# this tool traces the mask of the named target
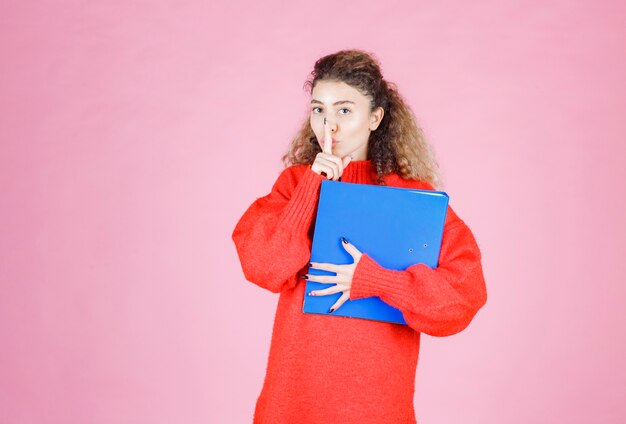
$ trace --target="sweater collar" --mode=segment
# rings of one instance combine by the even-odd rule
[[[377,176],[374,165],[371,160],[359,160],[355,161],[351,161],[344,170],[342,177],[342,182],[347,182],[365,184],[374,184],[376,180]]]

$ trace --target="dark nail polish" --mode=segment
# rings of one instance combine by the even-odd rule
[[[346,244],[349,242],[344,238],[346,237],[342,237],[342,241],[345,245]]]
[[[309,267],[313,267],[312,263],[309,263],[308,265]]]
[[[301,278],[308,280],[308,276],[306,275],[302,275]]]
[[[334,311],[334,310],[332,307],[329,311],[329,313],[333,313]]]
[[[342,178],[340,177],[339,176],[338,181],[341,181]]]

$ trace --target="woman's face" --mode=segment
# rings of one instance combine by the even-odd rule
[[[343,82],[321,80],[317,82],[312,91],[310,122],[311,127],[322,149],[324,144],[324,118],[326,118],[331,129],[333,141],[332,146],[332,154],[341,158],[351,155],[353,160],[366,160],[369,134],[379,126],[384,113],[383,109],[379,107],[374,112],[370,112],[370,98],[362,94],[356,89]]]

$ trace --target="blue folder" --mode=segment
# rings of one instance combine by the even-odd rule
[[[444,191],[423,190],[323,180],[321,186],[310,261],[321,263],[346,264],[354,263],[352,256],[343,248],[341,239],[342,235],[360,251],[367,254],[383,267],[395,270],[404,270],[414,264],[423,263],[432,268],[437,267],[449,197]],[[377,296],[354,300],[348,300],[338,309],[332,313],[327,312],[343,293],[320,296],[308,296],[309,291],[327,288],[334,285],[307,281],[302,312],[366,319],[407,325],[400,310],[384,302]],[[309,268],[308,275],[337,275],[332,272]]]

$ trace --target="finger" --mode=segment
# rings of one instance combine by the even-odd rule
[[[316,275],[306,274],[301,277],[309,281],[321,283],[326,284],[337,284],[339,279],[337,276],[326,276]]]
[[[311,267],[316,269],[328,271],[337,273],[341,273],[343,269],[342,265],[333,264],[329,263],[321,263],[311,262]]]
[[[320,170],[320,174],[321,174],[325,175],[327,179],[333,179],[335,175],[335,170],[330,165],[323,163],[319,163],[319,161],[318,160],[318,165]]]
[[[347,167],[347,165],[351,162],[352,158],[349,154],[348,156],[344,157],[343,160],[343,168]]]
[[[324,131],[325,129],[324,143],[323,152],[328,154],[332,154],[332,137],[330,125],[327,119],[328,118],[324,118]]]
[[[332,156],[325,155],[324,153],[320,153],[317,160],[320,165],[323,165],[327,167],[332,170],[332,179],[337,178],[341,175],[336,162],[335,163],[336,157]]]
[[[325,162],[331,166],[333,166],[336,171],[335,174],[337,178],[341,176],[344,170],[343,161],[338,157],[332,154],[327,154],[323,152],[318,153],[319,158],[325,160]]]
[[[333,294],[338,293],[343,291],[348,287],[341,285],[336,285],[325,289],[312,291],[308,293],[311,296],[321,296]]]
[[[329,310],[331,313],[335,311],[340,307],[348,300],[350,295],[350,291],[345,291],[342,295]]]
[[[338,157],[334,155],[323,155],[322,157],[326,159],[336,167],[337,171],[336,175],[339,177],[343,174],[344,167],[343,165],[343,161]]]
[[[344,237],[342,237],[342,245],[347,252],[355,259],[362,254],[361,253],[352,243],[351,243]]]

